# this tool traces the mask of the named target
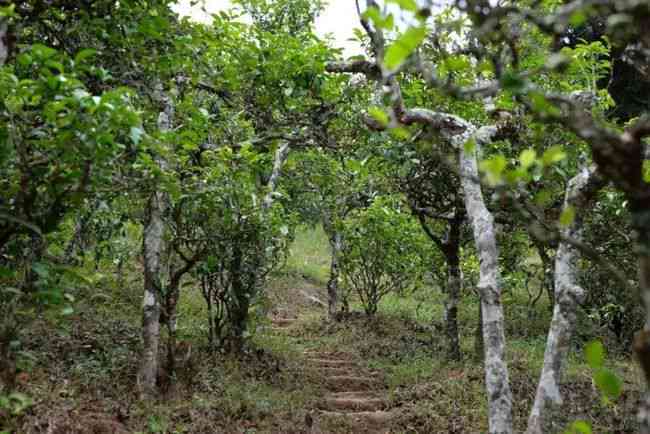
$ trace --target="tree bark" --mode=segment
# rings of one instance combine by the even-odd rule
[[[330,242],[332,253],[330,268],[330,276],[327,284],[328,298],[328,314],[330,319],[335,319],[337,314],[338,294],[338,285],[340,272],[338,260],[342,246],[341,234],[335,230],[334,235],[330,238]]]
[[[79,249],[83,250],[84,247],[82,246],[85,235],[88,228],[88,224],[94,212],[95,204],[93,203],[90,210],[81,214],[76,220],[74,231],[73,235],[65,249],[64,258],[65,262],[69,264],[76,263],[75,258]]]
[[[146,221],[143,235],[144,279],[143,324],[142,334],[143,338],[143,350],[139,380],[140,392],[145,395],[153,395],[156,391],[156,379],[159,363],[160,322],[162,289],[162,258],[165,247],[164,235],[165,229],[163,217],[167,207],[167,196],[161,192],[153,192],[147,202]]]
[[[449,359],[457,361],[461,360],[461,354],[458,321],[458,304],[460,299],[461,285],[460,250],[460,232],[463,219],[454,219],[450,221],[449,233],[444,245],[444,251],[447,264],[447,296],[444,302],[444,318],[445,322],[449,353],[448,355]]]
[[[329,279],[327,284],[328,298],[328,317],[331,321],[336,319],[338,300],[338,286],[340,273],[339,262],[339,258],[342,247],[342,238],[340,233],[334,228],[334,224],[331,217],[327,212],[322,218],[324,231],[328,237],[331,250],[331,258]]]
[[[264,199],[263,204],[264,213],[268,211],[272,205],[277,188],[278,182],[280,178],[282,168],[288,156],[290,146],[290,142],[283,142],[278,148],[276,152],[272,172],[268,182],[268,186],[269,190]]]
[[[546,250],[547,245],[541,240],[535,238],[535,234],[531,232],[531,237],[533,241],[533,244],[537,251],[542,263],[542,281],[541,283],[542,287],[546,292],[549,299],[550,310],[553,311],[555,300],[555,292],[554,277],[555,275],[554,264],[551,257]]]
[[[144,283],[143,322],[142,334],[143,338],[143,350],[138,382],[140,393],[146,396],[154,395],[157,391],[156,382],[159,364],[160,322],[163,285],[162,279],[163,269],[162,259],[167,248],[165,240],[165,226],[164,217],[168,209],[168,195],[162,191],[153,191],[150,196],[146,206],[145,226],[143,232]],[[173,114],[173,107],[168,97],[164,97],[165,105],[165,110],[159,114],[158,127],[162,133],[170,131]],[[163,170],[167,168],[167,163],[160,157],[157,162]]]
[[[479,301],[477,305],[477,320],[474,335],[474,359],[479,362],[483,364],[485,350],[483,336],[483,319],[481,302],[479,296]]]
[[[512,434],[512,397],[507,366],[504,356],[505,352],[505,340],[503,311],[500,298],[498,255],[493,217],[485,204],[480,186],[476,155],[474,151],[468,152],[465,140],[457,141],[461,153],[460,164],[461,182],[463,187],[466,212],[471,223],[480,264],[480,274],[478,289],[481,299],[481,306],[485,352],[485,375],[488,398],[488,410],[489,432],[493,434]],[[481,129],[474,135],[477,149],[484,135],[491,135],[493,131]]]
[[[528,421],[527,434],[541,434],[549,431],[549,427],[545,427],[547,412],[553,405],[562,405],[560,383],[564,362],[570,349],[570,339],[575,327],[577,306],[584,300],[584,289],[578,285],[576,275],[576,264],[579,257],[576,249],[566,241],[560,241],[555,260],[555,303],[552,320],[548,335],[543,366],[534,403]],[[565,196],[564,207],[582,211],[587,210],[594,195],[604,184],[594,167],[582,169],[568,184]],[[563,237],[580,241],[582,234],[582,216],[577,215],[572,224],[562,230]],[[550,431],[557,431],[563,427],[555,427]]]
[[[8,32],[8,24],[6,18],[0,16],[0,67],[4,65],[7,60],[9,55]]]
[[[643,329],[635,335],[634,344],[634,350],[645,377],[646,383],[646,388],[644,396],[641,400],[637,416],[639,423],[639,434],[650,434],[650,223],[648,219],[650,215],[650,203],[643,207],[635,203],[636,212],[633,212],[633,224],[637,233],[637,252],[639,267],[639,281],[641,298],[643,302],[646,312],[646,322]]]

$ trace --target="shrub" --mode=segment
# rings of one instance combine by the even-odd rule
[[[380,300],[387,294],[393,292],[401,293],[417,287],[421,282],[428,263],[427,257],[430,245],[425,238],[419,225],[412,216],[400,210],[396,199],[389,197],[379,197],[368,208],[355,212],[345,220],[342,229],[344,244],[341,260],[341,269],[346,287],[358,294],[366,313],[370,316],[375,315]]]

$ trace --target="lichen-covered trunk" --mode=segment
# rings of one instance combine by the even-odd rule
[[[546,291],[549,301],[549,306],[551,311],[553,310],[555,303],[555,286],[554,282],[555,270],[554,263],[551,256],[547,253],[545,243],[540,240],[535,240],[534,244],[542,263],[542,288]]]
[[[143,348],[139,378],[140,392],[145,395],[153,395],[156,391],[156,380],[159,364],[159,348],[160,332],[162,259],[165,248],[164,243],[164,222],[163,218],[166,208],[167,199],[162,192],[153,192],[150,197],[147,204],[145,227],[143,233],[144,283],[143,322],[142,328]]]
[[[512,434],[512,397],[507,366],[505,359],[505,342],[503,309],[500,298],[498,255],[493,217],[485,205],[480,184],[476,157],[474,151],[470,152],[461,144],[460,170],[466,210],[473,232],[480,265],[480,274],[478,288],[480,294],[485,355],[484,363],[486,386],[488,397],[488,418],[490,434]]]
[[[273,203],[281,173],[282,168],[288,156],[290,147],[288,142],[284,142],[277,148],[275,155],[273,168],[267,185],[268,191],[265,197],[262,205],[265,212],[269,210]]]
[[[153,191],[147,201],[145,213],[145,224],[143,232],[144,284],[142,336],[143,340],[143,346],[138,383],[141,395],[153,395],[157,392],[156,381],[159,365],[160,321],[161,311],[163,263],[163,256],[167,250],[165,240],[165,215],[169,206],[168,195],[162,191]],[[158,120],[158,128],[160,132],[166,132],[170,130],[174,110],[170,98],[163,95],[165,110],[160,113]],[[161,158],[157,158],[157,162],[163,171],[167,168],[167,162]]]
[[[528,421],[527,434],[539,434],[563,430],[561,426],[553,427],[547,425],[553,422],[547,414],[552,407],[562,404],[560,384],[564,362],[570,349],[570,339],[575,327],[577,307],[584,300],[584,290],[577,283],[576,271],[578,252],[572,245],[565,241],[560,241],[555,260],[555,289],[553,317],[548,334],[543,366],[533,406]],[[564,209],[570,207],[583,213],[589,206],[594,195],[604,184],[593,167],[584,169],[568,183],[565,196]],[[582,215],[577,215],[572,224],[562,230],[563,238],[580,241],[582,233]]]
[[[327,283],[328,299],[328,318],[331,320],[336,319],[338,303],[338,286],[340,274],[339,259],[340,253],[342,249],[342,238],[340,233],[335,229],[334,224],[330,215],[325,213],[322,220],[324,230],[328,238],[331,250],[331,257],[329,278]]]
[[[8,32],[8,25],[7,21],[5,17],[0,17],[0,67],[4,65],[9,55]]]

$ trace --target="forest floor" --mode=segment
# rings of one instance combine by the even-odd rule
[[[191,363],[180,372],[177,385],[152,403],[138,400],[135,378],[138,364],[141,284],[136,264],[120,290],[107,278],[102,288],[78,298],[74,314],[64,318],[48,314],[24,331],[19,391],[33,400],[32,406],[16,415],[0,414],[0,432],[33,433],[247,433],[482,433],[488,430],[482,365],[474,355],[474,337],[478,314],[476,297],[471,292],[465,293],[459,314],[463,361],[447,361],[442,319],[442,296],[436,288],[422,288],[409,296],[389,295],[381,304],[376,318],[368,319],[352,298],[353,311],[337,322],[325,322],[326,283],[329,264],[328,244],[321,230],[300,230],[285,268],[274,276],[268,288],[268,298],[255,315],[249,349],[242,355],[212,354],[206,350],[205,308],[199,291],[188,286],[181,297],[180,336],[194,345]],[[581,349],[589,337],[579,336],[569,358],[564,384],[565,406],[554,417],[549,432],[562,432],[575,419],[589,420],[596,433],[634,433],[634,413],[642,378],[630,355],[608,360],[608,364],[624,381],[624,394],[615,402],[604,402],[592,384],[592,373],[584,361]],[[542,362],[550,313],[543,301],[533,308],[527,307],[525,294],[509,293],[504,295],[510,376],[514,397],[514,419],[517,432],[524,429]],[[109,291],[119,294],[119,304],[105,294]]]

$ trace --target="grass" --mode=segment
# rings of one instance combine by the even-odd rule
[[[301,432],[304,416],[321,392],[319,380],[304,369],[303,350],[313,348],[350,353],[371,369],[379,371],[389,389],[386,393],[401,415],[395,426],[396,433],[479,433],[488,429],[483,367],[473,355],[475,329],[478,317],[476,297],[467,288],[458,309],[464,359],[460,362],[447,361],[442,317],[444,296],[438,288],[424,287],[409,295],[390,294],[382,300],[377,317],[369,321],[363,314],[350,315],[339,323],[324,323],[324,309],[304,295],[326,301],[325,289],[330,265],[329,246],[322,228],[299,228],[285,267],[274,275],[267,287],[267,314],[300,318],[284,335],[271,332],[268,320],[258,321],[249,352],[238,357],[206,352],[205,306],[199,290],[191,285],[183,289],[179,309],[179,335],[196,346],[190,378],[183,379],[173,394],[154,402],[140,401],[134,392],[140,347],[140,270],[135,263],[126,272],[127,289],[118,290],[108,276],[101,286],[108,297],[81,296],[75,313],[52,328],[52,320],[36,322],[28,331],[24,349],[33,359],[25,368],[28,380],[21,384],[21,391],[38,399],[31,411],[10,421],[16,432],[35,432],[25,427],[56,423],[60,432],[77,432],[74,425],[119,417],[131,432],[190,433],[220,432],[281,433]],[[638,369],[628,357],[609,358],[608,364],[624,381],[625,397],[604,405],[592,385],[591,372],[580,353],[584,342],[576,342],[567,364],[563,391],[567,399],[554,429],[558,432],[572,420],[584,417],[593,424],[595,432],[631,432],[633,406],[642,383]],[[512,287],[504,301],[506,318],[507,354],[515,405],[514,416],[516,431],[524,429],[542,363],[550,312],[544,299],[532,310],[526,307],[527,295]],[[353,308],[362,311],[357,299],[352,299]]]
[[[304,226],[297,229],[295,240],[290,249],[290,254],[286,266],[285,271],[291,275],[303,277],[314,282],[322,284],[326,284],[329,274],[330,260],[329,245],[325,234],[322,227],[318,226],[314,228]]]

